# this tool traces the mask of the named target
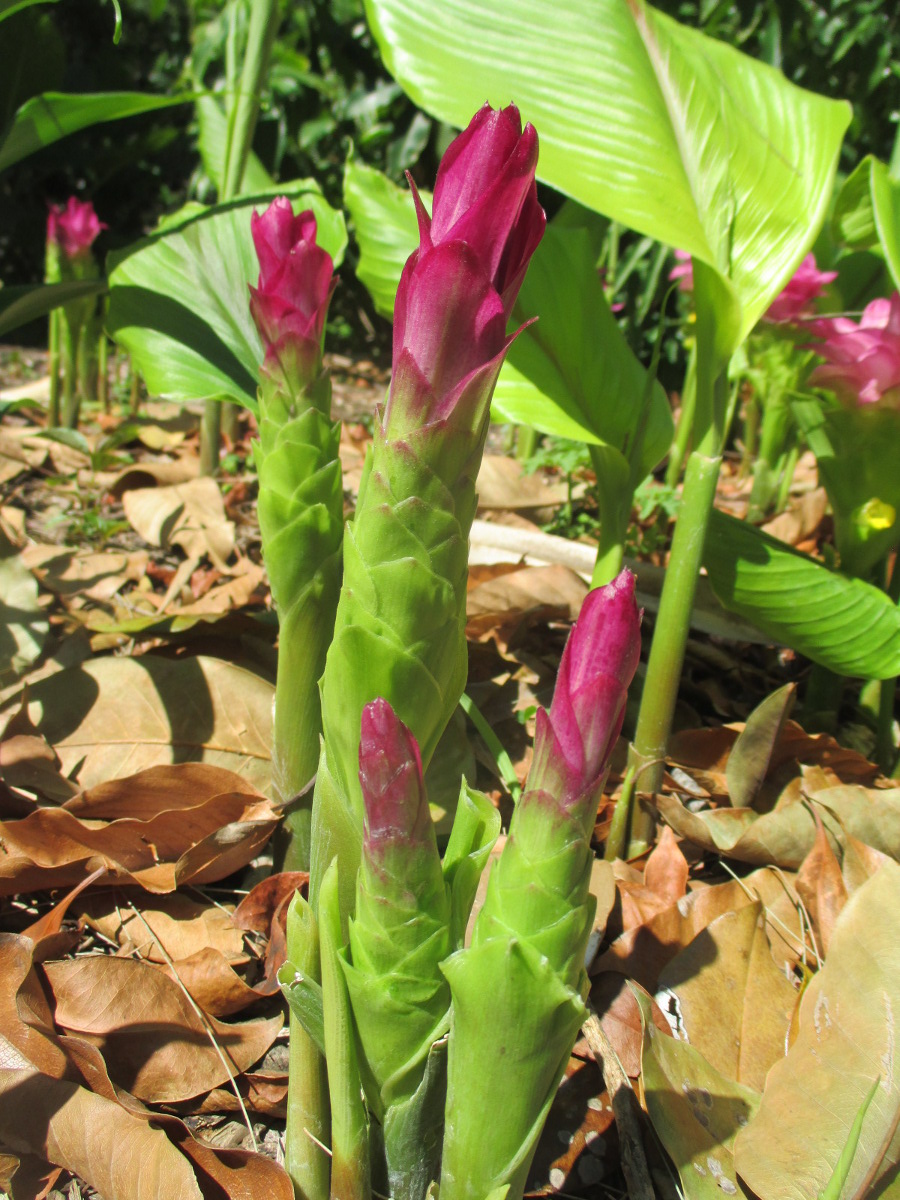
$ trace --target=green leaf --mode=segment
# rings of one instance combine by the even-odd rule
[[[278,970],[277,977],[281,991],[292,1012],[323,1055],[325,1051],[322,988],[318,982],[299,970],[292,961],[286,960]]]
[[[866,250],[878,246],[882,251],[895,285],[900,289],[900,181],[892,178],[888,166],[870,154],[862,160],[845,182],[838,195],[832,220],[832,228],[835,238],[853,250]]]
[[[578,201],[662,242],[683,248],[732,283],[741,306],[740,337],[749,331],[807,253],[826,210],[841,141],[850,119],[850,106],[794,87],[778,71],[675,21],[637,0],[570,0],[563,13],[553,0],[494,0],[488,8],[479,0],[444,0],[437,23],[430,0],[366,0],[367,14],[388,67],[421,108],[462,127],[487,98],[495,105],[513,98],[541,135],[540,177]]]
[[[835,923],[825,966],[809,984],[800,1003],[798,1031],[785,1057],[770,1070],[759,1112],[735,1138],[735,1164],[742,1180],[760,1200],[794,1200],[818,1196],[828,1186],[874,1080],[880,1076],[879,1087],[864,1116],[855,1155],[840,1195],[846,1200],[860,1195],[865,1180],[868,1184],[865,1195],[895,1195],[900,1146],[895,1135],[900,1083],[895,1066],[896,1006],[900,990],[900,945],[896,936],[896,916],[900,903],[900,867],[889,860],[852,895]]]
[[[820,1195],[818,1200],[839,1200],[842,1191],[849,1175],[858,1146],[864,1120],[881,1082],[880,1076],[874,1080],[869,1092],[863,1100],[850,1128],[846,1142],[840,1154],[832,1177]]]
[[[213,94],[205,93],[197,98],[196,110],[198,122],[198,149],[205,170],[220,196],[222,192],[228,133],[228,123],[218,99]],[[276,187],[276,182],[262,164],[257,155],[251,150],[248,157],[240,189],[242,193],[264,193]]]
[[[651,471],[670,448],[673,432],[671,408],[661,384],[651,380],[629,348],[611,312],[595,269],[590,231],[583,229],[556,229],[550,226],[532,260],[514,312],[520,322],[535,316],[539,318],[516,339],[502,369],[493,400],[494,415],[553,435],[615,448],[628,460],[635,485]]]
[[[68,135],[90,126],[188,102],[194,99],[193,95],[159,96],[133,92],[112,92],[80,95],[49,92],[31,98],[19,108],[0,146],[0,171]]]
[[[862,580],[850,578],[830,569],[754,527],[714,509],[711,518],[703,559],[713,590],[724,607],[752,623],[774,641],[784,643],[837,674],[885,680],[900,675],[900,611],[883,592]]]
[[[88,279],[49,284],[23,285],[0,287],[0,338],[14,329],[46,314],[72,301],[104,292],[107,287],[106,279]]]
[[[345,166],[343,194],[345,205],[353,222],[360,253],[357,275],[372,297],[376,310],[388,318],[392,317],[396,291],[402,269],[409,256],[418,246],[418,230],[412,193],[408,188],[399,187],[378,170],[364,165],[351,158]],[[424,191],[421,196],[428,209],[431,205],[431,195]]]
[[[343,216],[328,205],[315,182],[302,180],[280,185],[269,191],[208,209],[192,203],[164,221],[157,233],[110,258],[108,331],[131,355],[152,393],[182,402],[211,398],[226,398],[255,409],[258,369],[264,353],[249,311],[248,285],[257,280],[259,268],[249,227],[252,210],[265,208],[275,195],[288,195],[297,211],[310,207],[318,218],[318,240],[338,263],[347,244]]]

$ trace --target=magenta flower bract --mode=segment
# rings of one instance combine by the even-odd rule
[[[563,653],[550,710],[538,709],[534,757],[526,787],[550,794],[564,809],[573,806],[585,795],[592,795],[601,781],[622,726],[627,692],[640,657],[640,613],[634,600],[634,576],[625,569],[610,583],[588,593]]]
[[[404,267],[395,300],[392,386],[384,417],[385,428],[391,436],[447,418],[458,410],[478,425],[486,414],[485,407],[508,345],[506,326],[531,256],[543,233],[546,218],[537,200],[535,174],[538,151],[538,136],[530,124],[523,128],[515,105],[495,111],[486,104],[446,151],[438,171],[430,219],[416,195],[420,244]]]
[[[762,319],[776,324],[795,323],[815,314],[815,302],[822,293],[825,286],[837,277],[837,271],[822,272],[818,270],[814,254],[810,253],[806,256],[789,282],[768,308]]]
[[[900,409],[900,295],[896,291],[890,299],[878,298],[866,306],[859,323],[845,317],[825,318],[815,323],[813,330],[824,341],[811,347],[827,361],[811,372],[810,383],[833,391],[841,402],[851,408],[875,405]]]
[[[379,843],[403,840],[426,833],[431,823],[425,792],[420,751],[414,736],[385,699],[378,698],[365,706],[362,711],[359,756],[360,781],[365,805],[364,842],[370,852],[377,849]]]
[[[100,221],[90,201],[83,202],[71,195],[64,208],[54,205],[50,205],[47,221],[47,241],[57,245],[67,260],[83,259],[89,255],[91,246],[102,230],[108,228],[107,224]]]
[[[251,312],[266,349],[266,358],[280,358],[285,347],[289,345],[305,365],[305,373],[309,373],[320,356],[327,311],[336,283],[331,255],[316,243],[317,226],[314,214],[308,210],[295,216],[289,198],[276,197],[261,216],[255,210],[251,218],[251,231],[260,266],[257,287],[250,286]]]

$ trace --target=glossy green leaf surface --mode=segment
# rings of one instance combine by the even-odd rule
[[[667,244],[683,248],[731,282],[741,306],[741,337],[752,327],[807,252],[825,212],[842,137],[850,120],[850,106],[797,88],[775,70],[670,19],[639,0],[570,0],[563,12],[554,0],[444,0],[438,22],[428,0],[366,0],[366,12],[389,69],[424,110],[462,127],[487,98],[494,106],[515,101],[542,138],[538,175],[577,200]]]
[[[644,478],[668,451],[674,432],[670,405],[661,384],[648,381],[647,374],[626,343],[605,298],[592,255],[591,234],[585,229],[556,230],[551,224],[533,258],[517,302],[515,317],[522,321],[538,317],[513,344],[495,390],[493,412],[502,418],[533,427],[544,433],[613,446],[631,461],[634,484]]]
[[[884,592],[861,580],[850,578],[830,569],[754,527],[713,510],[703,560],[715,593],[725,608],[742,616],[776,641],[791,646],[815,662],[841,675],[886,679],[900,674],[900,612]]]
[[[107,282],[103,279],[69,281],[51,284],[17,285],[0,288],[0,337],[14,329],[48,313],[53,309],[75,300],[98,294],[106,290]]]
[[[198,126],[198,147],[204,169],[221,197],[222,192],[228,132],[227,118],[218,99],[213,94],[205,94],[197,98],[196,107]],[[276,187],[276,182],[262,164],[257,155],[251,150],[248,157],[240,190],[245,193],[262,193]]]
[[[344,177],[344,202],[354,226],[360,252],[357,275],[371,295],[377,311],[388,318],[392,317],[396,291],[402,269],[408,257],[418,246],[418,232],[413,199],[410,189],[399,187],[378,170],[350,159],[346,165]],[[424,191],[421,196],[429,211],[431,206],[431,194]]]
[[[31,98],[19,108],[11,125],[0,143],[0,171],[41,149],[76,131],[103,122],[116,120],[187,102],[193,99],[191,95],[173,96],[150,95],[137,92],[113,92],[83,95],[49,92]]]
[[[330,208],[314,181],[301,180],[281,185],[265,193],[209,208],[192,203],[165,221],[158,232],[110,259],[108,331],[131,355],[153,393],[181,402],[210,398],[230,399],[253,409],[256,404],[257,372],[264,353],[249,311],[248,285],[257,280],[259,268],[249,226],[253,209],[263,210],[275,195],[289,195],[296,211],[312,209],[318,221],[318,240],[339,263],[347,241],[342,214]]]

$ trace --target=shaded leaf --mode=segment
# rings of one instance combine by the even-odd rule
[[[221,569],[234,551],[234,523],[227,520],[221,492],[215,480],[206,476],[175,485],[130,489],[123,494],[123,507],[128,521],[148,544],[163,547],[179,544],[189,558],[202,558],[207,554]]]
[[[71,280],[59,283],[4,286],[0,291],[0,338],[11,331],[36,319],[63,305],[72,301],[100,294],[106,290],[107,284],[105,279],[90,279],[86,280]]]
[[[725,775],[729,796],[734,807],[751,807],[769,770],[775,750],[781,738],[796,695],[796,685],[789,684],[779,689],[760,703],[749,717],[728,757]]]
[[[345,167],[343,190],[344,202],[353,222],[360,253],[357,275],[372,297],[376,309],[382,316],[392,317],[397,286],[405,262],[418,245],[418,228],[411,190],[396,185],[383,173],[350,157]],[[429,212],[431,207],[431,193],[419,192]]]
[[[176,983],[146,962],[97,954],[42,965],[53,994],[55,1024],[90,1041],[100,1049],[113,1081],[140,1099],[152,1103],[170,1103],[191,1098],[226,1082],[258,1061],[271,1046],[284,1023],[280,1014],[270,1019],[228,1025],[208,1016],[203,1022]],[[213,1038],[223,1054],[215,1049]]]
[[[49,629],[48,620],[38,603],[38,589],[36,581],[18,555],[10,554],[0,558],[0,680],[7,682],[23,673],[39,656]]]
[[[758,1114],[737,1138],[734,1157],[741,1179],[763,1200],[807,1200],[820,1194],[830,1180],[859,1111],[874,1080],[881,1080],[865,1117],[856,1154],[841,1196],[850,1200],[874,1163],[881,1162],[871,1182],[872,1188],[900,1162],[900,1138],[893,1136],[890,1147],[885,1146],[900,1105],[900,1085],[894,1059],[895,1053],[897,1000],[900,995],[900,948],[896,935],[896,915],[900,907],[900,867],[889,861],[851,897],[836,923],[827,962],[806,988],[800,1007],[799,1032],[785,1059],[772,1069]]]

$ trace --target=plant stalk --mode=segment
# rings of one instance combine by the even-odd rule
[[[213,475],[218,468],[221,433],[221,410],[222,402],[215,399],[207,399],[204,403],[204,409],[200,432],[200,474],[204,476]]]
[[[592,589],[607,584],[620,573],[624,556],[624,543],[632,511],[633,493],[628,476],[628,463],[620,453],[612,447],[600,444],[588,447],[596,478],[596,488],[600,520],[600,532],[597,556],[591,580]]]
[[[60,308],[52,309],[49,318],[48,347],[49,398],[47,423],[50,428],[58,427],[60,420],[60,360],[61,324],[62,316]]]
[[[667,744],[676,703],[694,599],[710,513],[713,506],[722,455],[708,455],[695,450],[688,459],[681,507],[677,522],[652,643],[634,743],[630,751],[629,764],[636,767],[635,789],[642,792],[657,792],[661,786]],[[654,823],[651,812],[633,807],[627,857],[641,854],[650,844]]]
[[[77,391],[77,352],[80,329],[74,327],[67,313],[63,312],[60,329],[61,336],[60,341],[62,373],[62,423],[65,428],[73,429],[77,427],[79,412],[79,403]]]
[[[690,352],[682,394],[682,402],[674,441],[667,466],[665,480],[667,486],[673,488],[677,485],[692,437],[697,397],[697,350],[695,345]]]

